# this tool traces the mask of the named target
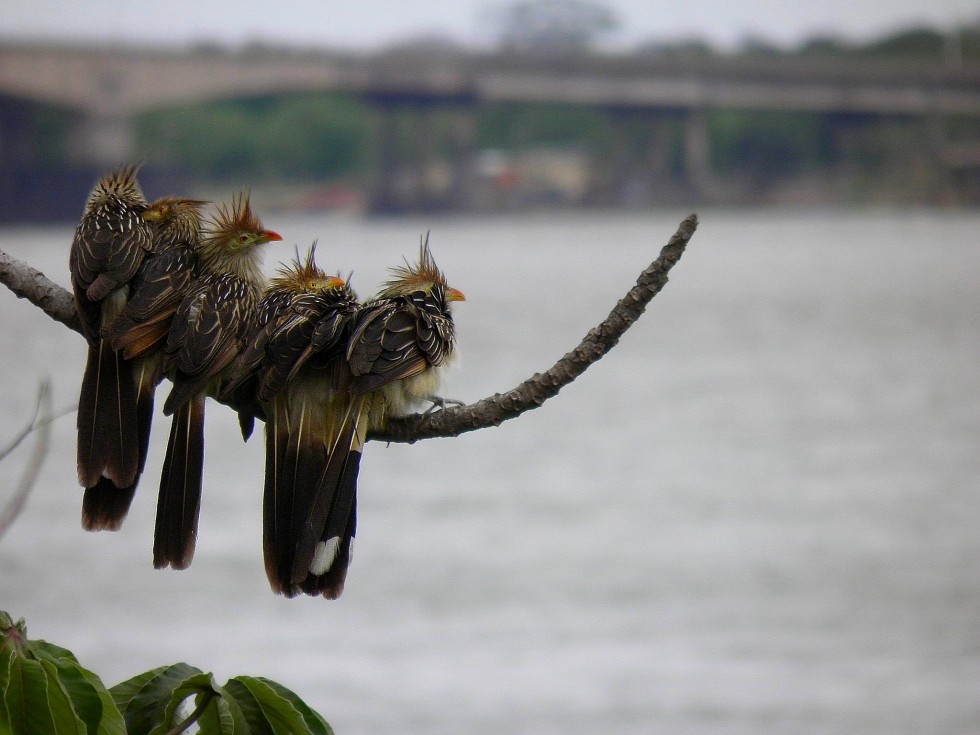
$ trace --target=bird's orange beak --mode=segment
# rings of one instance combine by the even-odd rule
[[[446,291],[446,300],[451,302],[452,301],[466,301],[465,296],[462,292],[455,288],[449,287]]]
[[[346,285],[346,281],[338,276],[329,276],[326,280],[323,287],[326,291],[327,290],[340,287]]]
[[[279,241],[283,240],[282,236],[275,232],[270,230],[264,230],[263,233],[267,240],[268,241]]]

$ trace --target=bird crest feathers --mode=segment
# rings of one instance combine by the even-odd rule
[[[218,204],[217,212],[209,220],[207,239],[211,241],[228,241],[241,232],[261,232],[263,228],[261,222],[250,206],[250,193],[246,190],[235,195],[230,205],[223,203]]]
[[[419,290],[428,290],[437,285],[447,286],[446,278],[435,262],[429,247],[429,235],[428,231],[420,243],[419,258],[417,264],[410,264],[407,260],[403,266],[394,266],[390,271],[392,277],[384,283],[381,295],[387,297],[407,294]]]
[[[123,165],[101,177],[91,192],[87,202],[87,209],[91,209],[108,200],[114,199],[134,204],[145,204],[145,198],[136,177],[141,163]]]
[[[305,257],[301,256],[297,245],[294,261],[287,265],[281,265],[276,275],[272,280],[272,287],[297,291],[315,291],[328,289],[337,286],[340,278],[328,275],[315,262],[316,241],[314,241],[309,248]]]

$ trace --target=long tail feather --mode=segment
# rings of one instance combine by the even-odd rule
[[[136,485],[126,488],[118,488],[106,478],[102,476],[94,487],[84,489],[82,508],[82,527],[88,531],[115,531],[119,530],[128,512],[135,494]]]
[[[323,596],[328,599],[337,599],[343,591],[347,573],[352,557],[353,542],[356,531],[356,481],[362,451],[351,449],[344,462],[344,468],[337,495],[339,507],[343,498],[349,498],[346,513],[337,506],[331,513],[331,519],[340,521],[346,516],[346,522],[342,529],[331,523],[322,535],[317,550],[323,549],[323,560],[315,558],[311,570],[302,583],[301,588],[306,594]],[[327,565],[327,555],[335,548],[333,556]]]
[[[271,586],[276,593],[285,594],[289,588],[288,575],[283,575],[283,568],[288,569],[290,565],[287,559],[289,546],[288,542],[292,511],[292,499],[291,474],[284,473],[289,435],[288,411],[285,399],[276,398],[271,407],[266,425],[266,445],[265,478],[263,501],[263,543],[266,572]]]
[[[289,409],[285,398],[277,398],[267,428],[266,483],[264,505],[265,552],[266,568],[273,591],[291,597],[301,593],[336,598],[342,591],[356,524],[356,482],[363,436],[359,430],[360,403],[355,407],[346,399],[330,409],[308,404]]]
[[[267,457],[267,465],[274,462],[266,490],[265,509],[273,515],[267,525],[274,535],[271,558],[266,562],[272,574],[271,580],[274,589],[290,597],[299,592],[294,580],[293,569],[299,564],[308,566],[312,561],[313,544],[303,546],[300,541],[310,508],[317,503],[321,475],[328,462],[329,429],[323,420],[323,408],[315,401],[296,401],[295,405],[290,405],[290,399],[283,397],[275,401],[279,419],[271,429],[275,436],[274,452]]]
[[[135,367],[137,382],[136,409],[138,437],[139,459],[138,476],[144,471],[148,451],[154,408],[154,397],[156,388],[161,379],[159,372],[161,359],[159,355],[151,358],[138,360]]]
[[[88,354],[80,392],[77,422],[78,432],[77,459],[79,483],[86,488],[96,487],[102,478],[106,478],[118,488],[127,488],[135,484],[140,464],[140,451],[137,443],[136,394],[131,364],[110,348],[106,342],[100,340],[97,344],[89,346]]]
[[[135,374],[136,386],[135,404],[138,458],[137,471],[132,484],[127,487],[118,487],[106,477],[100,477],[94,486],[85,488],[82,507],[82,527],[89,531],[118,531],[128,512],[146,462],[154,405],[154,392],[158,381],[158,359],[145,360],[141,359],[134,362],[132,370]]]
[[[308,594],[319,594],[329,598],[336,598],[341,594],[350,558],[350,550],[356,526],[356,483],[366,429],[366,415],[363,410],[363,399],[343,400],[340,423],[332,433],[328,459],[322,470],[312,502],[301,519],[296,542],[296,554],[291,572],[292,582]]]
[[[157,509],[154,543],[154,567],[159,568],[172,567],[177,570],[187,568],[192,560],[195,548],[202,487],[204,442],[204,396],[196,396],[176,410],[172,421],[170,436],[162,472]]]

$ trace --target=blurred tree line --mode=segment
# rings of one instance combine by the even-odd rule
[[[137,122],[138,147],[153,163],[178,167],[196,178],[210,181],[237,180],[260,177],[277,180],[334,178],[353,175],[364,168],[368,161],[370,138],[367,110],[357,101],[338,95],[323,94],[235,100],[183,107],[145,114]]]
[[[215,182],[263,179],[289,181],[350,179],[364,174],[372,164],[372,120],[369,105],[348,96],[324,93],[232,100],[145,113],[138,121],[138,147],[154,164],[171,166],[196,179]],[[830,165],[835,154],[828,121],[820,115],[804,113],[712,112],[709,117],[713,168],[719,173],[774,178],[793,176]],[[532,104],[485,105],[477,113],[477,148],[508,151],[532,148],[570,148],[604,155],[613,130],[610,118],[600,110],[560,105]],[[783,58],[819,56],[874,59],[943,60],[952,63],[974,63],[980,59],[980,27],[973,26],[947,33],[925,28],[909,29],[866,44],[852,44],[828,37],[813,38],[791,50],[780,49],[756,38],[747,40],[735,55],[766,55]],[[709,45],[695,39],[672,44],[648,44],[637,50],[637,54],[716,54]],[[436,111],[427,119],[437,147],[450,137],[442,134],[452,123]],[[410,124],[406,121],[397,126],[403,147],[411,146]],[[679,135],[673,135],[672,165],[680,165]],[[583,29],[573,24],[575,47],[582,52]],[[59,137],[52,133],[44,144],[55,156]],[[599,14],[600,29],[609,29],[614,19]],[[629,135],[639,147],[644,131],[635,130]],[[877,154],[872,149],[848,153],[872,158]],[[57,130],[57,119],[47,129]]]

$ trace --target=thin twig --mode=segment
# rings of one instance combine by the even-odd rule
[[[13,439],[11,443],[0,451],[0,462],[10,454],[33,432],[51,423],[57,419],[70,414],[76,412],[78,408],[77,404],[65,408],[57,412],[53,413],[45,420],[39,419],[38,414],[40,407],[40,394],[38,400],[35,406],[35,411],[30,423]]]
[[[23,473],[13,494],[0,515],[0,536],[2,536],[25,507],[27,498],[33,487],[47,453],[49,444],[51,416],[50,405],[50,382],[45,378],[39,387],[37,402],[34,415],[27,430],[24,435],[30,434],[32,428],[36,428],[34,446]]]

